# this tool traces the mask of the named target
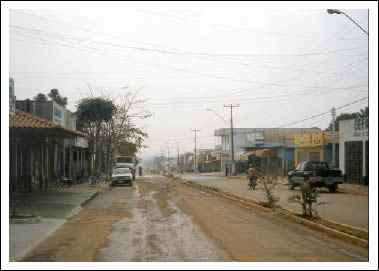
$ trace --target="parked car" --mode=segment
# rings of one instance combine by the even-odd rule
[[[131,186],[133,181],[133,175],[130,169],[128,168],[115,168],[112,173],[112,177],[111,182],[112,180],[112,185],[119,184],[127,184]]]
[[[307,181],[313,187],[327,187],[331,193],[335,193],[338,185],[343,183],[342,174],[341,170],[329,169],[329,166],[327,162],[312,161],[308,161],[299,163],[295,170],[288,172],[288,185],[290,190],[291,190]]]

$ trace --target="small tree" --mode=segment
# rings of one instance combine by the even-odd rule
[[[51,99],[52,100],[61,105],[65,107],[67,104],[67,97],[64,97],[60,95],[58,89],[52,89],[51,88],[50,93],[47,94]]]
[[[95,98],[85,98],[79,101],[77,108],[76,114],[78,118],[78,128],[88,133],[90,138],[89,137],[90,149],[93,153],[95,149],[97,153],[95,159],[95,171],[99,170],[101,150],[100,145],[100,136],[102,132],[102,124],[111,120],[116,110],[116,105],[112,101],[99,97]],[[92,169],[90,166],[90,172]]]
[[[312,188],[308,181],[306,182],[300,186],[300,189],[301,193],[299,194],[294,195],[290,196],[288,200],[289,200],[290,203],[297,203],[301,205],[302,207],[303,216],[313,216],[313,214],[318,215],[317,211],[314,206],[320,206],[318,205],[326,204],[326,202],[320,202],[318,203],[317,201],[320,195],[320,190],[315,188]]]
[[[270,208],[274,208],[277,206],[277,202],[278,202],[280,198],[274,195],[273,189],[275,188],[276,184],[274,182],[270,184],[268,184],[266,180],[263,180],[264,189],[265,195],[267,199],[268,207]]]
[[[48,101],[48,100],[47,96],[43,93],[38,93],[33,99],[36,101],[44,102]]]

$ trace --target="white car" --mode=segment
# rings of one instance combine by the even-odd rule
[[[115,168],[112,173],[112,185],[119,184],[129,184],[131,187],[133,180],[133,176],[131,170],[128,168]]]

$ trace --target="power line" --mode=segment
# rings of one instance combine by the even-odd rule
[[[280,86],[285,87],[290,86],[276,83],[265,82],[267,83],[261,82],[255,82],[250,80],[236,79],[235,78],[222,76],[205,73],[194,72],[180,68],[169,66],[165,66],[176,71],[180,71],[187,72],[198,75],[210,77],[214,78],[231,80],[236,81],[246,82],[255,84],[259,84],[275,86]],[[92,49],[98,50],[97,48],[89,48]],[[313,88],[311,87],[307,87],[311,89]],[[156,65],[157,65],[156,63],[152,63]],[[163,65],[158,64],[158,65],[162,66]],[[303,88],[308,88],[306,87],[305,87]]]
[[[117,47],[129,49],[133,49],[150,52],[157,52],[167,54],[182,55],[186,55],[186,54],[170,51],[158,50],[139,47],[128,46],[124,45],[107,42],[96,41],[83,38],[79,38],[66,35],[57,34],[57,33],[43,31],[38,29],[28,28],[12,25],[9,26],[20,30],[32,32],[36,35],[52,35],[56,38],[70,39],[75,40],[81,42],[87,42],[99,45],[107,45],[113,47]],[[153,63],[153,65],[165,66],[176,71],[186,72],[202,76],[210,77],[218,79],[222,79],[234,81],[250,83],[255,84],[261,84],[275,86],[288,87],[289,85],[275,83],[265,82],[261,82],[249,80],[239,79],[231,77],[199,72],[195,71],[192,71],[177,67],[173,66],[159,64]],[[85,46],[89,49],[98,50],[102,49]],[[132,60],[133,58],[128,57]],[[62,46],[67,46],[66,44]],[[140,59],[139,61],[143,63]]]
[[[291,33],[271,32],[266,29],[259,30],[259,29],[251,27],[230,25],[223,24],[193,19],[182,17],[175,15],[159,12],[151,11],[143,9],[139,9],[140,12],[156,16],[159,16],[173,19],[177,20],[190,22],[195,23],[208,25],[217,27],[228,28],[234,30],[235,30],[260,33],[260,34],[273,35],[276,37],[282,36],[280,37],[298,38],[315,39],[315,35],[293,34]]]
[[[134,47],[134,49],[150,51],[154,51],[163,53],[182,54],[213,57],[248,56],[271,56],[278,57],[282,56],[286,57],[301,56],[307,56],[316,55],[331,54],[339,52],[354,50],[359,49],[364,49],[367,47],[357,47],[346,49],[337,50],[326,52],[307,53],[293,54],[241,54],[236,55],[230,54],[214,54],[198,52],[193,52],[186,50],[177,49],[177,48],[169,50],[149,49],[151,48]],[[28,13],[12,10],[11,12],[17,13],[47,21],[66,26],[83,32],[99,34],[105,36],[107,36],[130,41],[137,43],[146,44],[161,47],[167,47],[162,45],[140,41],[138,41],[116,35],[110,35],[112,34],[92,30],[74,25],[69,24],[48,18],[42,16],[34,15]],[[309,36],[309,38],[314,38],[314,36]],[[280,33],[275,33],[276,36]],[[266,29],[264,33],[267,33]]]
[[[280,126],[279,128],[281,128],[294,124],[298,123],[311,119],[327,114],[328,114],[332,111],[330,110],[307,118],[297,121],[284,125]],[[344,105],[340,106],[334,109],[337,110],[346,107],[359,102],[368,98],[369,97],[365,97],[360,99]],[[273,128],[273,129],[277,129],[278,128]]]

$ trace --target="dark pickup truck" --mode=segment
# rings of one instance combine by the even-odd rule
[[[341,170],[337,170],[329,169],[328,163],[325,162],[313,161],[299,163],[295,170],[288,172],[288,185],[290,190],[293,190],[295,186],[298,186],[302,184],[307,181],[313,187],[327,187],[331,193],[335,193],[338,185],[343,183],[342,174]]]

